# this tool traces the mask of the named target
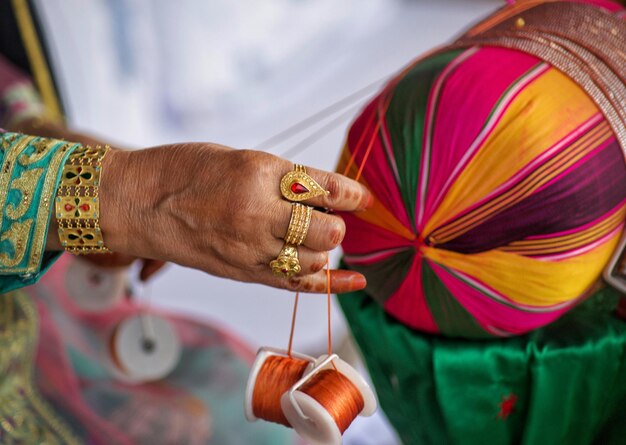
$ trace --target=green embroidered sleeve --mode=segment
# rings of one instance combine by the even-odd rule
[[[54,208],[54,196],[59,183],[64,163],[71,152],[80,145],[58,140],[5,132],[0,132],[1,151],[0,158],[0,294],[5,292],[34,283],[57,257],[59,253],[45,251],[47,233],[51,214]]]

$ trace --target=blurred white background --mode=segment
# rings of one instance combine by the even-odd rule
[[[37,0],[50,44],[54,65],[71,124],[128,147],[144,147],[177,141],[210,141],[241,148],[251,148],[275,134],[348,95],[392,73],[423,52],[450,39],[473,22],[503,4],[503,0],[148,0]],[[286,346],[294,295],[269,288],[219,279],[191,270],[172,265],[151,284],[154,304],[215,322],[229,328],[253,345]],[[346,111],[338,121],[330,119],[284,143],[267,148],[272,153],[283,155],[313,133],[323,136],[290,160],[333,171],[351,118],[357,115],[360,101]],[[304,296],[300,307],[295,347],[302,352],[319,353],[326,345],[324,297]],[[358,421],[345,436],[348,444],[390,445],[397,443],[380,418]],[[335,342],[339,345],[348,332],[338,308],[333,319]],[[332,130],[315,133],[315,129],[330,121],[336,124]]]

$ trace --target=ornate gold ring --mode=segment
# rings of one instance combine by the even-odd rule
[[[286,199],[292,202],[298,202],[310,199],[319,196],[329,195],[329,192],[325,190],[312,178],[308,175],[304,166],[297,164],[295,164],[294,170],[283,176],[280,183],[280,188],[282,196]]]
[[[313,208],[299,203],[292,203],[292,210],[290,222],[284,239],[286,243],[298,246],[303,244],[308,232],[313,212]]]
[[[297,274],[301,271],[301,268],[298,257],[297,246],[287,243],[286,242],[281,251],[276,259],[270,262],[270,267],[275,275],[287,278],[289,278]]]

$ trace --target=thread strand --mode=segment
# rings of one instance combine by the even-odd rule
[[[294,302],[294,303],[291,326],[287,353],[290,358],[292,354],[292,348],[296,321],[298,304],[299,300],[299,292],[296,292]]]

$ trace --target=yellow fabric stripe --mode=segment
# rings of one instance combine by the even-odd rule
[[[480,224],[491,216],[500,212],[514,205],[529,196],[538,189],[569,168],[606,140],[612,136],[612,131],[604,120],[599,126],[538,168],[509,191],[500,195],[469,213],[432,233],[431,238],[433,243],[443,243],[455,238]]]
[[[564,138],[599,111],[597,107],[581,88],[566,76],[555,69],[550,69],[526,87],[512,102],[493,131],[475,156],[450,188],[443,200],[426,225],[424,233],[429,233],[464,210],[470,207],[508,180],[516,173],[543,152]]]
[[[496,250],[470,255],[428,247],[423,250],[426,257],[442,265],[461,272],[478,280],[517,303],[537,307],[545,307],[569,301],[578,297],[599,278],[618,242],[621,234],[616,234],[603,244],[590,252],[560,261],[543,261]]]
[[[514,187],[505,193],[498,196],[448,225],[445,225],[431,234],[439,242],[445,242],[476,226],[492,215],[507,208],[524,199],[557,175],[566,170],[591,151],[599,144],[613,135],[607,122],[602,122],[600,125],[544,164],[540,166]],[[600,141],[593,141],[599,137]]]
[[[44,56],[29,8],[27,0],[12,0],[13,5],[18,26],[29,61],[37,87],[44,103],[47,117],[53,120],[62,120],[62,114],[59,102],[49,69]]]

